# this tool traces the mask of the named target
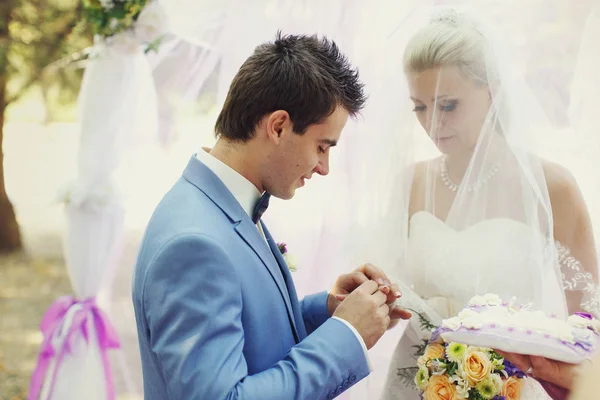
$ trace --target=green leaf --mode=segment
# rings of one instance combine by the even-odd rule
[[[411,311],[416,314],[419,318],[419,321],[421,330],[431,331],[437,328],[437,326],[433,325],[428,319],[424,317],[424,315],[420,313],[413,309],[408,309]]]
[[[469,393],[468,399],[471,400],[486,400],[486,399],[482,397],[480,393],[475,388],[471,388],[468,393]]]
[[[458,364],[454,362],[449,362],[448,360],[447,365],[448,365],[447,370],[448,376],[451,376],[455,374],[458,368]]]
[[[414,390],[418,390],[414,381],[416,375],[419,370],[419,367],[406,367],[397,369],[397,375],[402,383],[407,387],[413,388]]]
[[[428,342],[427,340],[423,340],[421,345],[414,345],[411,347],[415,348],[415,353],[413,353],[414,357],[417,358],[425,354],[426,348],[428,344]]]
[[[159,48],[166,36],[164,35],[163,35],[148,44],[144,52],[147,54],[153,51],[157,53],[158,53]]]

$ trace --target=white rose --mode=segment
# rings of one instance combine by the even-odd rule
[[[572,315],[568,317],[568,321],[569,325],[580,328],[585,328],[583,329],[590,327],[591,320],[584,318],[578,315]]]
[[[494,306],[498,306],[502,304],[502,300],[498,295],[494,294],[487,294],[483,296],[484,300],[485,301],[487,305]]]
[[[588,329],[578,329],[574,334],[575,338],[576,336],[577,341],[582,341],[580,340],[587,341],[592,340],[592,336],[594,335],[592,331]]]
[[[558,332],[557,337],[561,340],[568,343],[574,343],[574,336],[570,328],[563,328]]]
[[[486,299],[482,296],[475,296],[471,298],[468,304],[471,306],[483,306],[487,305]]]
[[[469,329],[480,329],[483,327],[483,323],[479,315],[475,315],[477,316],[473,316],[463,319],[462,320],[462,325]]]
[[[446,319],[442,321],[442,327],[455,331],[459,329],[462,325],[461,320],[457,317],[451,317],[453,318]]]
[[[569,333],[564,332],[559,335],[559,339],[562,341],[573,344],[575,342],[573,334],[569,332]]]

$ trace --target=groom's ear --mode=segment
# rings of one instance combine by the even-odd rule
[[[265,127],[268,138],[278,144],[281,138],[287,133],[293,131],[293,125],[290,117],[287,111],[281,110],[277,110],[268,115],[265,122]]]

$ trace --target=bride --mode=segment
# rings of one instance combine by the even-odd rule
[[[551,129],[535,99],[513,68],[511,57],[479,21],[455,9],[443,8],[422,22],[419,13],[409,16],[395,34],[389,49],[404,49],[397,62],[390,60],[385,65],[397,74],[382,90],[384,100],[377,103],[377,92],[371,99],[379,110],[378,121],[381,125],[372,148],[377,155],[363,167],[364,185],[356,184],[361,190],[347,201],[357,204],[352,209],[358,214],[362,206],[368,205],[369,221],[356,221],[354,229],[346,229],[348,240],[346,254],[363,255],[381,266],[397,266],[387,273],[397,278],[403,292],[402,305],[418,312],[437,326],[442,319],[455,315],[476,294],[496,293],[505,299],[516,297],[521,304],[530,302],[556,316],[583,310],[596,313],[600,310],[596,253],[589,214],[575,179],[564,167],[541,158],[532,152],[531,143],[542,139]],[[411,384],[416,360],[413,349],[431,334],[421,330],[417,318],[412,318],[394,351],[383,393],[383,399],[418,399],[418,394]],[[521,398],[534,399],[549,398],[534,379],[526,379]],[[427,137],[435,147],[432,157],[419,158],[418,137]],[[392,183],[390,173],[394,171],[402,171]],[[414,117],[405,115],[409,105]],[[370,150],[363,146],[358,151],[362,154]],[[373,249],[380,249],[373,261]],[[418,121],[417,130],[409,121]],[[396,43],[409,37],[407,44]]]

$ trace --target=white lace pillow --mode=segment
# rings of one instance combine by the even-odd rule
[[[593,354],[600,341],[600,322],[587,313],[577,313],[564,320],[547,315],[543,312],[527,307],[516,308],[511,304],[505,302],[497,295],[490,294],[483,296],[477,296],[471,299],[468,306],[455,317],[443,320],[438,333],[445,342],[456,342],[474,346],[486,347],[512,353],[535,355],[570,363],[578,364]]]

